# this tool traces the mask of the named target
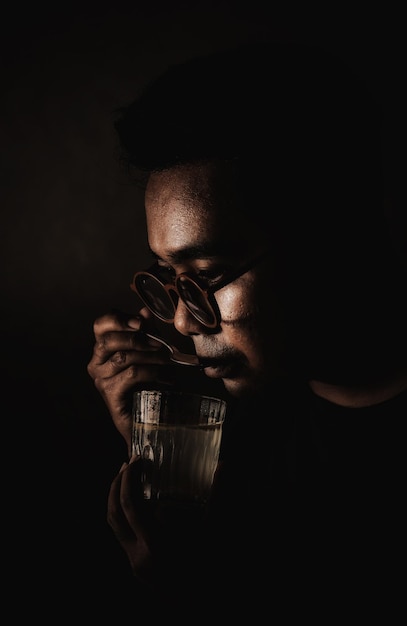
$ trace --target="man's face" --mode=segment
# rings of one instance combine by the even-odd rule
[[[267,250],[268,232],[256,221],[256,214],[260,214],[262,208],[254,207],[244,215],[236,209],[238,191],[233,187],[232,178],[226,166],[210,164],[179,167],[151,175],[146,192],[146,215],[149,244],[160,265],[172,270],[174,275],[187,272],[209,286],[216,286],[228,271],[239,268]],[[206,375],[211,378],[221,378],[228,392],[237,397],[260,390],[277,374],[283,374],[282,341],[279,307],[272,289],[273,279],[273,263],[268,255],[254,268],[214,293],[220,315],[219,326],[210,330],[198,321],[179,299],[173,325],[179,332],[193,340],[197,354],[204,362]]]

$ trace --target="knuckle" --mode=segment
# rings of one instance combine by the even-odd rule
[[[104,381],[104,379],[99,377],[94,377],[94,385],[97,390],[101,393],[103,392],[105,386]]]
[[[128,378],[132,379],[136,378],[139,372],[139,367],[133,364],[126,369],[126,373]]]
[[[103,353],[106,349],[106,347],[107,339],[105,335],[102,335],[100,338],[99,336],[95,344],[95,348],[96,352],[101,353]]]
[[[95,319],[94,323],[93,324],[93,330],[94,334],[99,334],[102,332],[105,327],[107,320],[108,316],[104,315]]]
[[[115,366],[120,366],[126,363],[127,358],[127,354],[125,351],[119,350],[112,354],[109,360],[112,365]]]

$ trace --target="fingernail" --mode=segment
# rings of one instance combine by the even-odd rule
[[[138,317],[133,317],[135,318],[131,318],[127,321],[127,325],[132,328],[138,330],[140,330],[140,318]]]

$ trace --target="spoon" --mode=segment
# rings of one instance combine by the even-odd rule
[[[167,342],[162,338],[147,332],[145,334],[146,336],[159,342],[169,350],[171,354],[170,360],[177,364],[202,367],[197,357],[195,354],[189,354],[180,352],[176,347],[172,345]]]

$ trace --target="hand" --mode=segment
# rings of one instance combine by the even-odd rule
[[[149,545],[147,532],[137,510],[141,510],[143,503],[143,498],[141,482],[141,466],[140,459],[133,457],[129,464],[124,463],[111,485],[108,498],[107,520],[117,539],[128,557],[134,576],[143,583],[152,584],[154,580],[153,558]],[[139,484],[139,490],[136,489]]]
[[[127,555],[133,574],[139,581],[155,589],[162,587],[161,592],[172,593],[172,584],[185,589],[192,575],[195,582],[200,571],[206,571],[202,564],[207,556],[207,550],[203,548],[207,540],[207,523],[205,514],[190,513],[188,509],[162,506],[158,501],[146,501],[143,496],[141,479],[142,461],[139,457],[132,456],[129,464],[124,463],[112,483],[108,497],[107,520],[117,539]]]
[[[92,358],[88,364],[87,370],[107,406],[116,427],[125,440],[130,458],[131,454],[132,408],[132,392],[137,386],[153,382],[168,383],[168,377],[163,366],[170,364],[168,351],[159,343],[149,338],[142,332],[151,316],[148,310],[145,308],[140,311],[138,316],[117,312],[102,316],[95,321],[94,326],[95,341]]]

